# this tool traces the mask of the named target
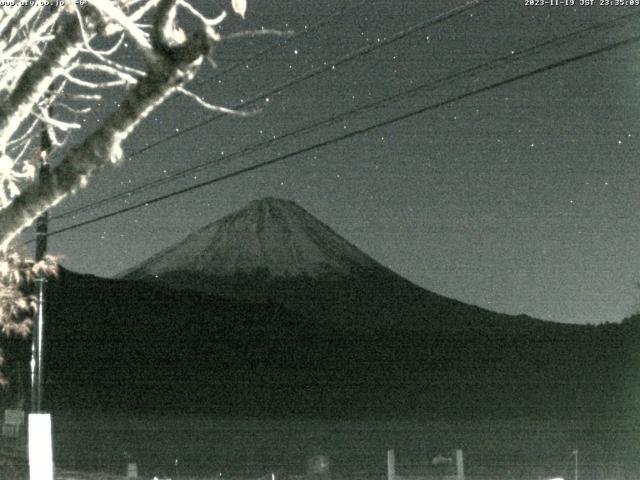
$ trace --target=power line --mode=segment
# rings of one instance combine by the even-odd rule
[[[165,184],[198,171],[220,165],[239,156],[267,148],[272,144],[291,137],[295,137],[354,115],[378,108],[383,105],[454,80],[458,80],[469,75],[474,75],[523,58],[549,46],[557,46],[567,42],[576,37],[591,31],[608,28],[617,23],[639,17],[640,13],[633,13],[588,26],[580,30],[560,36],[524,49],[516,51],[481,64],[416,86],[412,88],[351,110],[334,115],[261,142],[247,146],[225,156],[221,156],[201,164],[178,171],[168,176],[151,181],[125,191],[105,197],[89,204],[72,209],[52,217],[52,219],[60,219],[93,209],[97,207],[151,188]]]
[[[407,119],[438,108],[506,85],[557,68],[629,45],[640,41],[640,35],[636,35],[625,40],[619,41],[591,51],[552,63],[483,87],[457,95],[446,100],[441,101],[357,130],[312,145],[235,171],[152,199],[133,205],[66,227],[50,232],[47,236],[52,236],[128,212],[179,195],[253,171],[323,147],[365,134],[371,131],[403,121]]]
[[[246,101],[242,101],[229,108],[235,109],[244,108],[283,90],[328,71],[332,70],[341,65],[368,54],[378,49],[398,41],[417,31],[438,24],[478,6],[482,3],[487,3],[493,0],[469,0],[464,4],[439,15],[432,19],[418,23],[387,38],[353,51],[324,66],[313,69],[309,72],[264,91]],[[127,155],[128,158],[132,158],[171,140],[209,124],[220,118],[227,117],[227,114],[216,114],[204,120],[158,140]]]
[[[260,51],[241,61],[236,62],[225,69],[220,71],[216,71],[212,79],[216,79],[230,72],[243,65],[286,45],[295,39],[319,29],[324,25],[335,18],[344,15],[348,12],[358,9],[369,1],[367,0],[361,0],[360,2],[342,10],[331,13],[320,20],[305,28],[304,30],[287,37],[285,41],[277,43]],[[154,144],[146,147],[138,151],[135,151],[128,155],[128,159],[136,156],[143,152],[164,142],[164,138]],[[173,139],[193,129],[189,127],[179,132],[171,135],[169,139]],[[62,213],[51,218],[62,218],[76,213],[75,210]],[[233,108],[237,108],[249,105],[252,101],[236,104]],[[204,121],[208,123],[225,115],[217,115]],[[84,211],[87,207],[79,207],[78,211]],[[117,196],[128,195],[124,192]],[[256,101],[261,99],[259,97]],[[198,79],[194,82],[197,83]],[[102,203],[102,200],[98,202]]]
[[[417,23],[381,41],[353,51],[322,67],[313,69],[309,72],[256,95],[246,102],[242,102],[231,107],[235,109],[248,106],[273,94],[316,76],[371,52],[402,39],[415,32],[437,24],[454,17],[491,0],[470,0],[464,4],[447,11],[430,20]],[[176,132],[131,153],[127,157],[132,158],[158,146],[211,123],[216,120],[225,117],[225,114],[216,114],[203,121]],[[76,212],[69,211],[52,218],[59,218],[70,215]],[[85,211],[84,207],[78,208]]]

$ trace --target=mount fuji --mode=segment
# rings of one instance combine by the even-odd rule
[[[607,391],[628,391],[622,358],[634,352],[638,343],[637,322],[601,327],[570,325],[496,313],[433,293],[414,284],[372,259],[294,202],[273,198],[252,201],[245,207],[190,234],[183,241],[160,252],[122,275],[116,283],[126,290],[157,288],[154,302],[144,302],[155,310],[148,322],[164,324],[167,311],[176,311],[199,327],[173,328],[170,338],[157,338],[156,345],[172,344],[188,330],[193,334],[181,344],[190,346],[171,357],[186,362],[182,371],[216,371],[216,381],[228,377],[271,387],[253,387],[233,401],[247,406],[261,397],[260,405],[311,412],[340,410],[345,414],[368,411],[445,412],[462,408],[470,412],[533,412],[612,411],[617,408]],[[155,306],[170,294],[175,299],[161,307]],[[222,392],[227,396],[232,389],[228,384]],[[218,357],[200,349],[201,343]]]
[[[149,277],[182,271],[211,276],[232,276],[240,273],[251,275],[260,272],[276,277],[308,276],[313,278],[349,276],[361,269],[380,268],[379,264],[349,243],[294,202],[275,198],[265,198],[250,203],[244,208],[204,227],[190,235],[181,242],[155,255],[125,275],[129,278]]]
[[[517,321],[522,329],[542,322],[523,316],[514,317],[495,313],[441,296],[417,286],[375,261],[294,202],[276,198],[264,198],[250,203],[244,208],[208,225],[189,235],[181,242],[162,251],[122,275],[123,279],[156,283],[173,288],[186,289],[249,300],[274,301],[306,317],[351,328],[395,328],[413,330],[440,328],[490,328]]]
[[[298,415],[345,417],[364,415],[474,415],[572,415],[576,412],[617,415],[635,396],[640,361],[637,354],[640,341],[640,318],[617,325],[588,326],[568,325],[492,312],[445,297],[418,287],[375,261],[293,202],[270,198],[258,200],[186,237],[182,242],[159,253],[115,280],[61,270],[60,277],[47,283],[47,321],[44,333],[47,399],[51,409],[94,406],[105,409],[198,410],[235,415],[267,416]],[[9,365],[16,366],[9,379],[16,394],[3,393],[0,403],[17,403],[28,383],[29,341],[22,341],[3,349]]]

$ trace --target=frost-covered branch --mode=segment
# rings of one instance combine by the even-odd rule
[[[110,20],[112,24],[118,27],[131,37],[143,51],[151,51],[151,46],[148,39],[148,34],[141,29],[136,23],[135,20],[131,19],[127,14],[113,2],[108,0],[96,0],[90,2],[102,15]]]
[[[209,44],[204,34],[195,32],[189,40],[183,44],[172,46],[167,36],[169,29],[168,24],[175,20],[171,13],[175,8],[175,3],[169,0],[160,2],[158,9],[158,18],[154,27],[153,55],[156,60],[149,65],[145,74],[128,92],[120,107],[107,118],[101,127],[91,134],[79,145],[73,148],[53,170],[49,180],[44,184],[33,184],[27,188],[7,207],[0,211],[0,247],[5,248],[18,232],[31,223],[36,217],[70,193],[85,184],[88,178],[95,170],[119,161],[122,157],[122,143],[149,112],[158,106],[172,93],[193,77],[203,58],[209,52]]]
[[[186,1],[182,0],[178,4],[192,15],[199,21],[208,37],[213,41],[219,41],[221,36],[215,31],[215,27],[219,25],[226,18],[226,13],[222,12],[221,14],[214,18],[208,18],[203,15]]]
[[[65,9],[0,7],[0,161],[0,331],[8,335],[28,335],[36,306],[28,291],[35,276],[55,273],[55,259],[47,258],[38,263],[30,262],[12,248],[11,241],[40,215],[74,191],[86,185],[89,177],[100,169],[123,158],[123,143],[139,123],[173,93],[186,95],[207,109],[244,116],[251,113],[234,111],[213,104],[188,90],[186,86],[212,51],[212,44],[221,40],[216,27],[224,20],[225,11],[210,17],[200,12],[185,0],[90,0],[83,6],[70,2]],[[107,88],[124,90],[115,110],[100,119],[99,127],[86,133],[82,131],[79,116],[98,113],[99,102],[112,98],[113,90],[105,94]],[[57,148],[56,161],[45,181],[33,182],[37,161],[47,162],[51,145]],[[196,19],[197,29],[186,33],[178,24],[178,9]],[[235,13],[245,16],[246,0],[229,0]],[[121,56],[128,43],[134,47]],[[0,373],[0,385],[5,381]]]
[[[208,110],[222,113],[244,117],[253,115],[256,112],[248,112],[232,109],[217,105],[212,104],[203,99],[202,97],[182,87],[177,89],[179,93],[180,93],[195,101],[204,108]]]
[[[66,122],[55,119],[50,116],[46,110],[44,110],[40,113],[34,113],[34,116],[42,122],[46,126],[50,126],[65,132],[71,129],[80,129],[81,125],[78,123]]]
[[[158,0],[148,0],[139,8],[134,12],[129,15],[130,21],[137,22],[143,18],[145,14],[153,8],[157,6]],[[131,6],[139,2],[130,2],[130,6]]]
[[[225,35],[222,38],[222,40],[230,40],[242,38],[248,38],[262,36],[279,36],[286,37],[294,34],[294,32],[290,30],[263,29],[251,30],[246,30]]]
[[[34,105],[44,96],[54,80],[60,75],[64,74],[66,68],[77,54],[82,41],[81,29],[77,19],[71,19],[60,30],[53,40],[47,45],[40,58],[25,70],[8,96],[0,101],[0,146],[6,144],[14,133],[19,129],[23,121],[31,115]]]

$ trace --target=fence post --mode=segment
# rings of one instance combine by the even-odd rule
[[[464,480],[464,469],[463,452],[461,449],[457,449],[456,452],[456,463],[457,479],[460,480]]]
[[[396,478],[395,465],[395,453],[393,449],[389,449],[387,452],[387,480],[395,480]]]
[[[138,468],[137,463],[133,462],[129,462],[127,465],[127,471],[126,478],[129,479],[137,479],[138,477]]]

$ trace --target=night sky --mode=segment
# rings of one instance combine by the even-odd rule
[[[112,277],[186,236],[189,232],[266,195],[292,199],[385,266],[429,290],[492,310],[564,322],[593,323],[622,320],[640,305],[640,226],[638,162],[640,143],[640,43],[633,43],[454,101],[401,121],[170,199],[51,237],[48,245],[68,269]],[[173,181],[72,216],[52,220],[50,230],[55,230],[383,121],[640,34],[640,7],[588,6],[527,6],[526,0],[483,1],[471,9],[269,96],[248,108],[261,110],[250,118],[224,117],[149,149],[93,178],[88,188],[54,208],[53,216],[208,161],[213,165]],[[190,86],[210,102],[232,107],[364,47],[465,4],[448,0],[249,0],[246,21],[230,14],[222,34],[263,27],[309,33],[289,39],[265,36],[227,40],[216,47],[217,71],[207,65]],[[168,100],[125,143],[129,154],[215,115],[182,96]],[[431,81],[435,81],[480,65],[487,67],[372,110],[225,162],[217,161],[239,149]],[[581,34],[519,56],[519,52],[583,29]],[[228,5],[226,1],[194,3],[211,14]],[[117,107],[118,92],[101,104],[100,116]],[[625,15],[629,18],[598,28],[588,28]],[[87,118],[87,130],[98,121],[99,115]]]

